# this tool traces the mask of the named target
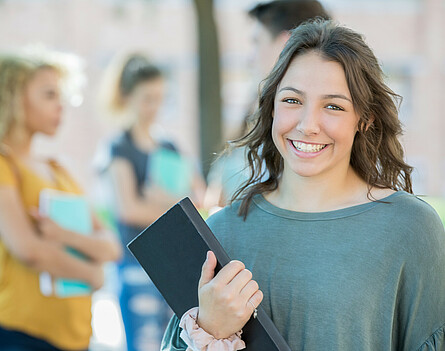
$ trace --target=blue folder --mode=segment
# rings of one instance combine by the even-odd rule
[[[190,163],[187,159],[176,152],[165,148],[160,148],[150,156],[148,167],[149,167],[149,179],[154,183],[173,195],[180,197],[190,195],[192,179],[192,168]]]
[[[92,231],[92,223],[89,206],[85,197],[51,189],[43,189],[40,194],[39,211],[50,218],[63,228],[70,231],[85,235],[90,235]],[[68,297],[86,295],[90,295],[92,291],[91,287],[84,282],[75,280],[60,278],[52,280],[52,292],[48,284],[48,276],[43,275],[40,280],[43,285],[46,281],[46,286],[41,288],[42,292],[47,295],[54,294],[59,297]],[[74,249],[68,248],[67,250],[72,254],[79,257],[85,257]]]

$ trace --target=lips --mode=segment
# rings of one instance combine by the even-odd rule
[[[314,153],[319,152],[328,146],[328,144],[323,144],[307,143],[299,141],[289,140],[295,149],[298,151],[306,153]]]

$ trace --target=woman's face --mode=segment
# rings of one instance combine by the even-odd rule
[[[269,74],[277,60],[287,40],[289,35],[284,33],[275,38],[268,29],[259,21],[255,20],[252,32],[252,46],[249,60],[255,74],[257,74],[259,79],[263,80]]]
[[[59,83],[60,83],[60,75],[53,69],[45,68],[37,71],[25,87],[24,100],[25,122],[25,127],[31,135],[38,132],[48,135],[54,135],[61,121],[62,111],[61,95]]]
[[[154,121],[163,101],[164,93],[164,80],[160,77],[139,83],[135,88],[131,94],[128,101],[128,106],[139,122],[150,123]]]
[[[339,63],[325,60],[318,52],[310,51],[294,58],[278,87],[274,102],[272,137],[277,148],[284,159],[284,175],[296,174],[301,177],[345,177],[350,165],[350,155],[359,119],[355,111],[343,68]]]

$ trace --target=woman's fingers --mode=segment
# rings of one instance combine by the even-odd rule
[[[263,299],[263,294],[261,290],[257,290],[252,297],[248,300],[247,305],[248,308],[250,308],[252,313],[253,313],[258,306],[259,306]]]
[[[38,209],[39,208],[33,207],[29,210],[29,213],[33,219],[37,221],[41,219],[42,217]]]
[[[199,286],[200,287],[208,283],[212,280],[212,285],[217,289],[225,290],[231,296],[235,296],[239,295],[246,300],[250,299],[259,289],[258,283],[252,279],[252,272],[244,268],[245,267],[243,263],[235,260],[230,262],[224,267],[221,270],[215,277],[214,274],[214,269],[216,266],[216,258],[210,250],[210,256],[203,265],[203,269]],[[260,300],[258,304],[262,301]]]
[[[235,260],[231,261],[219,271],[215,277],[214,271],[217,264],[217,260],[215,255],[212,251],[208,251],[206,259],[202,267],[201,276],[198,287],[200,288],[208,283],[213,279],[213,284],[217,285],[224,286],[230,283],[237,275],[241,271],[246,268],[242,262]]]
[[[245,269],[243,269],[232,279],[228,285],[228,287],[237,293],[240,293],[242,289],[247,285],[252,278],[252,274],[249,270]]]
[[[212,251],[208,251],[207,253],[207,257],[202,267],[201,277],[200,278],[198,287],[200,288],[204,285],[210,282],[214,277],[214,271],[216,267],[217,263],[216,257],[214,253]]]
[[[217,338],[226,338],[238,331],[243,327],[263,298],[262,292],[258,290],[258,284],[252,280],[252,274],[249,270],[245,269],[245,265],[239,261],[231,261],[214,276],[214,271],[216,267],[216,258],[212,252],[209,252],[205,263],[203,264],[198,294],[199,300],[199,313],[197,322],[202,328]]]
[[[250,280],[242,289],[240,292],[240,294],[245,300],[249,300],[259,289],[259,286],[257,282],[253,280]]]
[[[231,261],[218,272],[213,281],[214,284],[220,286],[225,286],[229,284],[238,274],[240,272],[244,270],[245,269],[245,265],[241,262],[236,260],[232,260],[234,261]]]

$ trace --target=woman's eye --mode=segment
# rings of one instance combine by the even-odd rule
[[[45,94],[46,98],[51,99],[55,98],[56,96],[57,98],[57,92],[53,91],[46,91]]]
[[[327,106],[328,109],[336,111],[344,111],[344,109],[336,105],[331,104]]]
[[[290,98],[286,98],[281,101],[291,104],[301,104],[301,103],[298,99]]]

